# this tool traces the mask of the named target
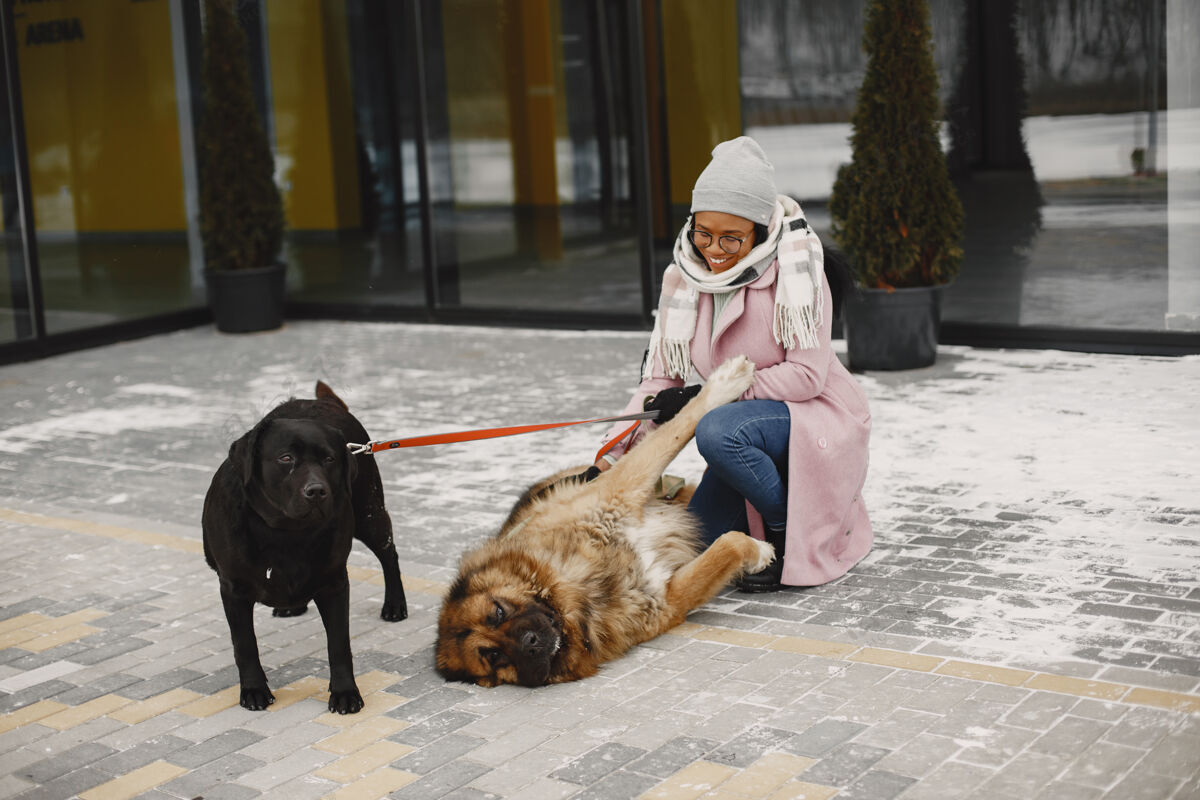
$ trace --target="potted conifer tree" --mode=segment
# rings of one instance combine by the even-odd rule
[[[283,202],[274,180],[274,158],[252,95],[246,41],[230,0],[204,0],[203,110],[197,133],[201,225],[209,303],[218,331],[243,332],[273,329],[282,325],[286,266],[279,260],[284,228]]]
[[[932,54],[929,8],[926,0],[870,0],[866,10],[863,45],[869,59],[852,118],[852,160],[839,168],[830,201],[833,237],[851,262],[859,289],[848,301],[844,323],[850,367],[857,369],[909,369],[932,364],[936,359],[942,289],[956,276],[962,261],[963,210],[950,177],[938,135],[939,116],[938,81]]]

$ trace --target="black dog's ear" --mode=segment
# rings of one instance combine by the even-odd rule
[[[350,452],[343,443],[343,458],[345,459],[346,467],[345,471],[346,475],[346,482],[348,495],[352,492],[353,485],[358,473],[358,456]],[[373,457],[370,454],[363,457]]]
[[[267,423],[263,420],[231,445],[228,458],[243,486],[248,486],[253,478],[257,459],[258,442]]]

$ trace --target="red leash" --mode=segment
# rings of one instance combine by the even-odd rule
[[[347,443],[347,448],[351,454],[373,454],[383,451],[405,448],[496,438],[584,424],[627,421],[634,420],[639,421],[605,445],[597,456],[599,458],[623,438],[633,432],[641,420],[650,420],[657,417],[658,411],[651,411],[621,416],[556,423],[551,423],[473,430],[389,440],[376,440],[363,444]]]

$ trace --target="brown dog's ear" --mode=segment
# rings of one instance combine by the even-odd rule
[[[257,458],[258,442],[268,422],[260,421],[257,425],[233,443],[230,447],[228,458],[243,486],[248,486],[253,478]]]

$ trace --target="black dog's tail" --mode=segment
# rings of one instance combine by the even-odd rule
[[[833,246],[825,245],[823,249],[825,277],[830,289],[833,304],[832,319],[837,320],[840,316],[847,297],[856,289],[852,270],[846,255]]]

